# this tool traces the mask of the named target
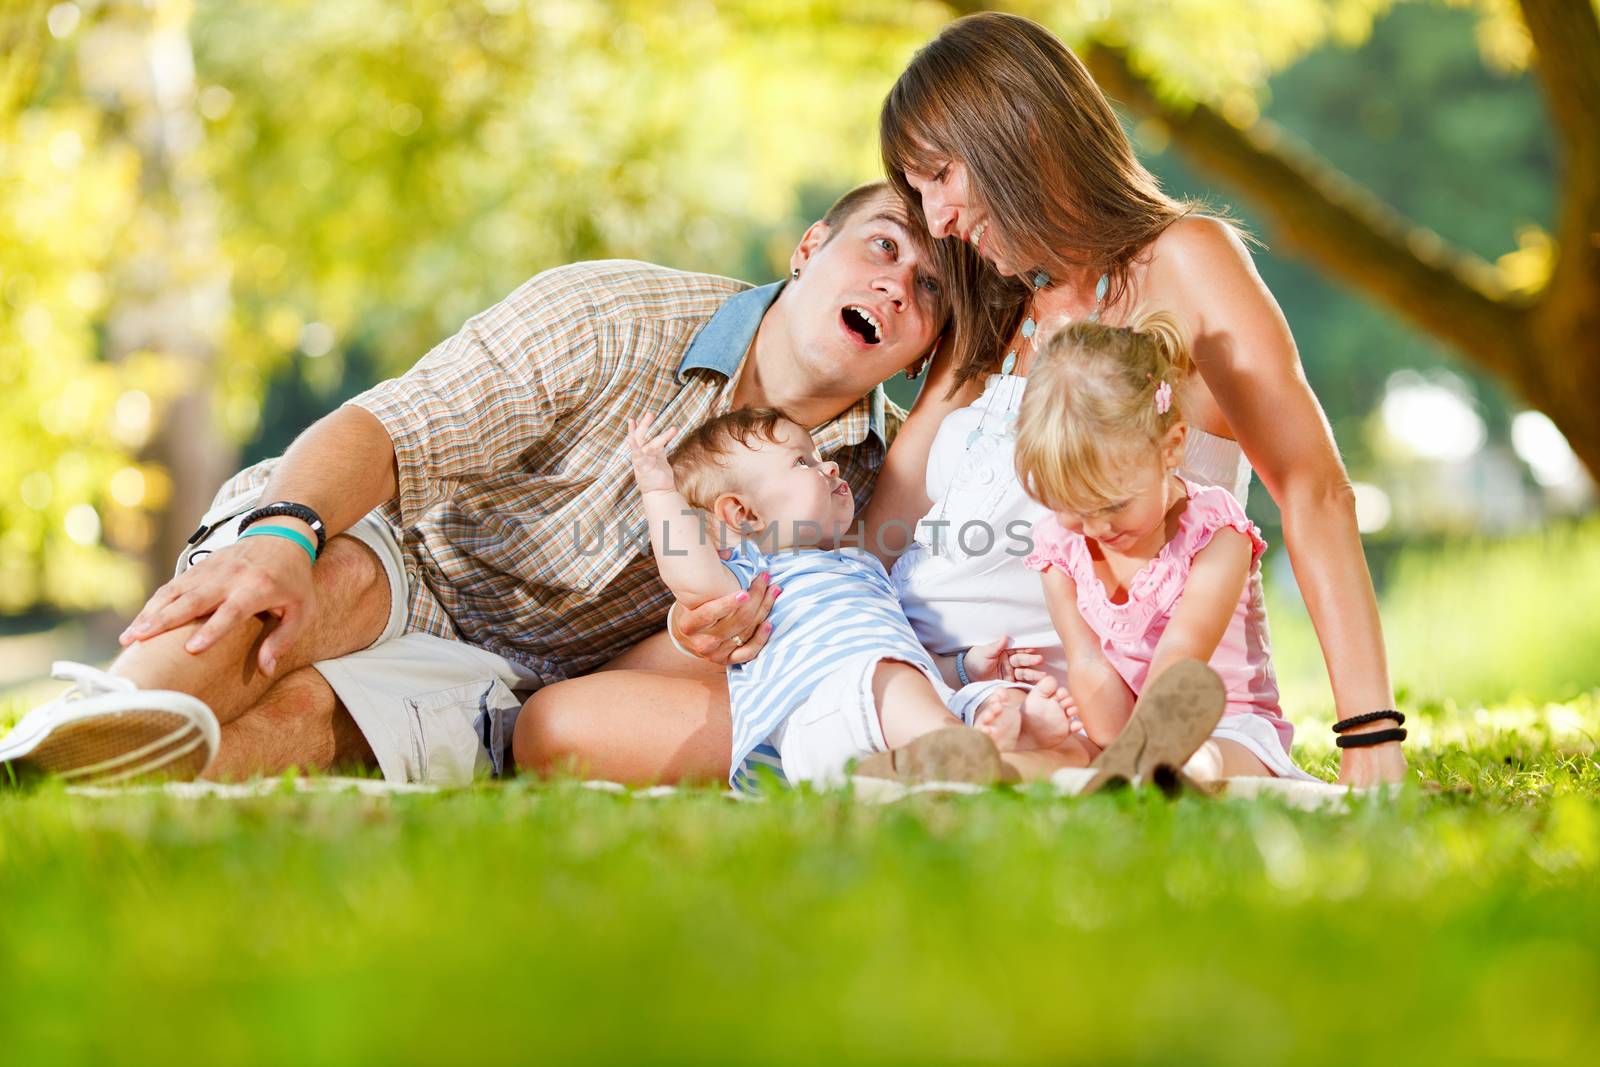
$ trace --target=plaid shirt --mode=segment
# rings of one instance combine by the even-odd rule
[[[687,429],[729,408],[739,370],[762,319],[783,283],[752,289],[743,282],[627,261],[601,261],[556,268],[536,276],[434,349],[404,375],[381,383],[348,402],[377,416],[393,440],[398,466],[398,497],[379,511],[399,532],[409,583],[407,630],[461,639],[525,664],[548,683],[588,672],[663,627],[671,596],[657,574],[625,443],[628,418],[658,412],[658,424]],[[867,503],[890,436],[904,414],[885,399],[881,387],[814,432],[821,453],[838,461],[860,509]],[[275,459],[240,472],[218,497],[264,488]]]

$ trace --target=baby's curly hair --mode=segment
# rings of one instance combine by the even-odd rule
[[[733,410],[708,420],[686,434],[669,455],[676,487],[692,507],[708,511],[718,496],[732,489],[730,467],[724,460],[736,446],[749,447],[755,442],[777,442],[777,425],[785,422],[800,426],[797,420],[781,409],[769,407],[753,407]]]

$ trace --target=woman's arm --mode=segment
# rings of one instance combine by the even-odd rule
[[[1325,416],[1306,380],[1288,325],[1237,235],[1224,222],[1193,216],[1174,225],[1159,239],[1147,273],[1147,289],[1189,325],[1197,369],[1222,416],[1280,509],[1289,555],[1327,664],[1338,715],[1342,718],[1394,706],[1378,610],[1355,519],[1354,495]],[[1401,779],[1406,763],[1397,743],[1342,751],[1341,781],[1353,785],[1372,785]]]
[[[916,524],[933,505],[926,492],[927,468],[932,445],[945,415],[974,401],[980,391],[978,383],[970,382],[950,397],[946,396],[955,380],[954,358],[942,350],[936,351],[915,402],[894,439],[879,473],[871,499],[862,516],[866,539],[864,547],[889,568],[912,541]]]
[[[1078,611],[1076,582],[1065,570],[1051,565],[1041,576],[1046,605],[1055,629],[1062,640],[1067,660],[1067,687],[1086,733],[1098,745],[1104,747],[1122,731],[1131,716],[1135,698],[1130,688],[1104,655],[1097,637]]]

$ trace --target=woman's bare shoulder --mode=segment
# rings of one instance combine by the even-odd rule
[[[1208,269],[1226,265],[1249,264],[1251,258],[1245,235],[1236,224],[1225,219],[1203,214],[1189,214],[1170,224],[1151,245],[1151,267],[1172,270]]]

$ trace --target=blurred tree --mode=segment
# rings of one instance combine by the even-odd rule
[[[896,0],[742,0],[664,5],[648,0],[337,0],[0,0],[0,452],[0,613],[45,600],[66,608],[132,604],[169,558],[172,534],[186,531],[238,444],[260,434],[268,382],[291,382],[267,410],[287,413],[262,447],[278,450],[286,433],[374,377],[399,372],[464,319],[538,270],[580,257],[628,256],[751,277],[777,276],[801,219],[846,185],[877,173],[875,123],[880,99],[913,50],[968,4]],[[1012,4],[1079,43],[1098,40],[1145,87],[1167,116],[1223,115],[1250,128],[1267,78],[1318,46],[1361,43],[1387,0],[1285,0],[1269,5],[1203,0],[1177,4]],[[1491,273],[1532,277],[1542,261],[1538,237]],[[1485,40],[1517,42],[1515,20],[1488,10]],[[103,546],[160,560],[141,573]]]
[[[1592,397],[1600,394],[1600,15],[1593,0],[1520,0],[1516,11],[1498,0],[1483,0],[1480,39],[1488,60],[1509,67],[1531,63],[1541,80],[1563,158],[1556,234],[1530,228],[1518,237],[1521,248],[1492,263],[1403,217],[1382,199],[1341,173],[1276,123],[1260,118],[1254,100],[1177,67],[1158,42],[1148,47],[1137,30],[1112,17],[1094,31],[1085,58],[1109,94],[1137,112],[1158,119],[1183,153],[1248,198],[1283,240],[1323,268],[1447,342],[1552,418],[1592,474],[1600,475],[1600,423],[1591,412]]]

